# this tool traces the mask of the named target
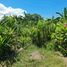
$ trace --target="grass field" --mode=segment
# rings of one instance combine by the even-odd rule
[[[28,48],[22,51],[19,55],[18,57],[17,55],[17,62],[12,65],[12,67],[66,67],[64,63],[62,58],[57,54],[53,51],[44,50],[46,49],[44,48],[38,48],[35,46],[29,46]],[[33,55],[35,56],[32,56]],[[32,58],[31,59],[31,57],[32,57]]]

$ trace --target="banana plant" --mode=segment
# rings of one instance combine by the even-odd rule
[[[56,14],[57,14],[62,18],[65,20],[67,20],[67,8],[64,8],[64,9],[63,13],[56,12]]]

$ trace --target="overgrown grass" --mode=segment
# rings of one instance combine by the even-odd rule
[[[21,52],[17,57],[17,62],[12,65],[12,67],[65,67],[64,63],[60,56],[56,55],[57,54],[53,51],[44,50],[46,49],[44,48],[37,48],[36,46],[32,45],[30,46],[26,49]],[[40,60],[30,60],[30,54],[33,52],[37,52],[35,51],[41,52],[39,53],[43,55],[43,59],[39,61]]]

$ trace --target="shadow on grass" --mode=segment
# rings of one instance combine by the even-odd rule
[[[14,62],[15,64],[16,60],[17,59],[15,59],[17,55],[16,51],[12,50],[10,47],[6,46],[7,47],[3,46],[4,47],[0,48],[0,63],[2,67],[6,67],[4,66],[9,67],[11,67]]]

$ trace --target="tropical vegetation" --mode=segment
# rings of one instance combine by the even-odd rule
[[[32,45],[32,46],[34,45],[38,47],[36,48],[44,48],[44,50],[48,49],[50,51],[52,50],[57,52],[57,51],[61,52],[64,56],[67,56],[67,8],[64,8],[64,10],[62,14],[58,12],[56,12],[59,16],[55,18],[54,17],[47,19],[45,19],[38,14],[26,14],[25,12],[25,17],[19,16],[20,17],[14,16],[5,16],[1,19],[3,20],[0,20],[0,62],[5,61],[9,61],[10,64],[11,62],[11,64],[15,62],[16,60],[16,58],[20,52],[24,49],[28,49],[26,48]]]

